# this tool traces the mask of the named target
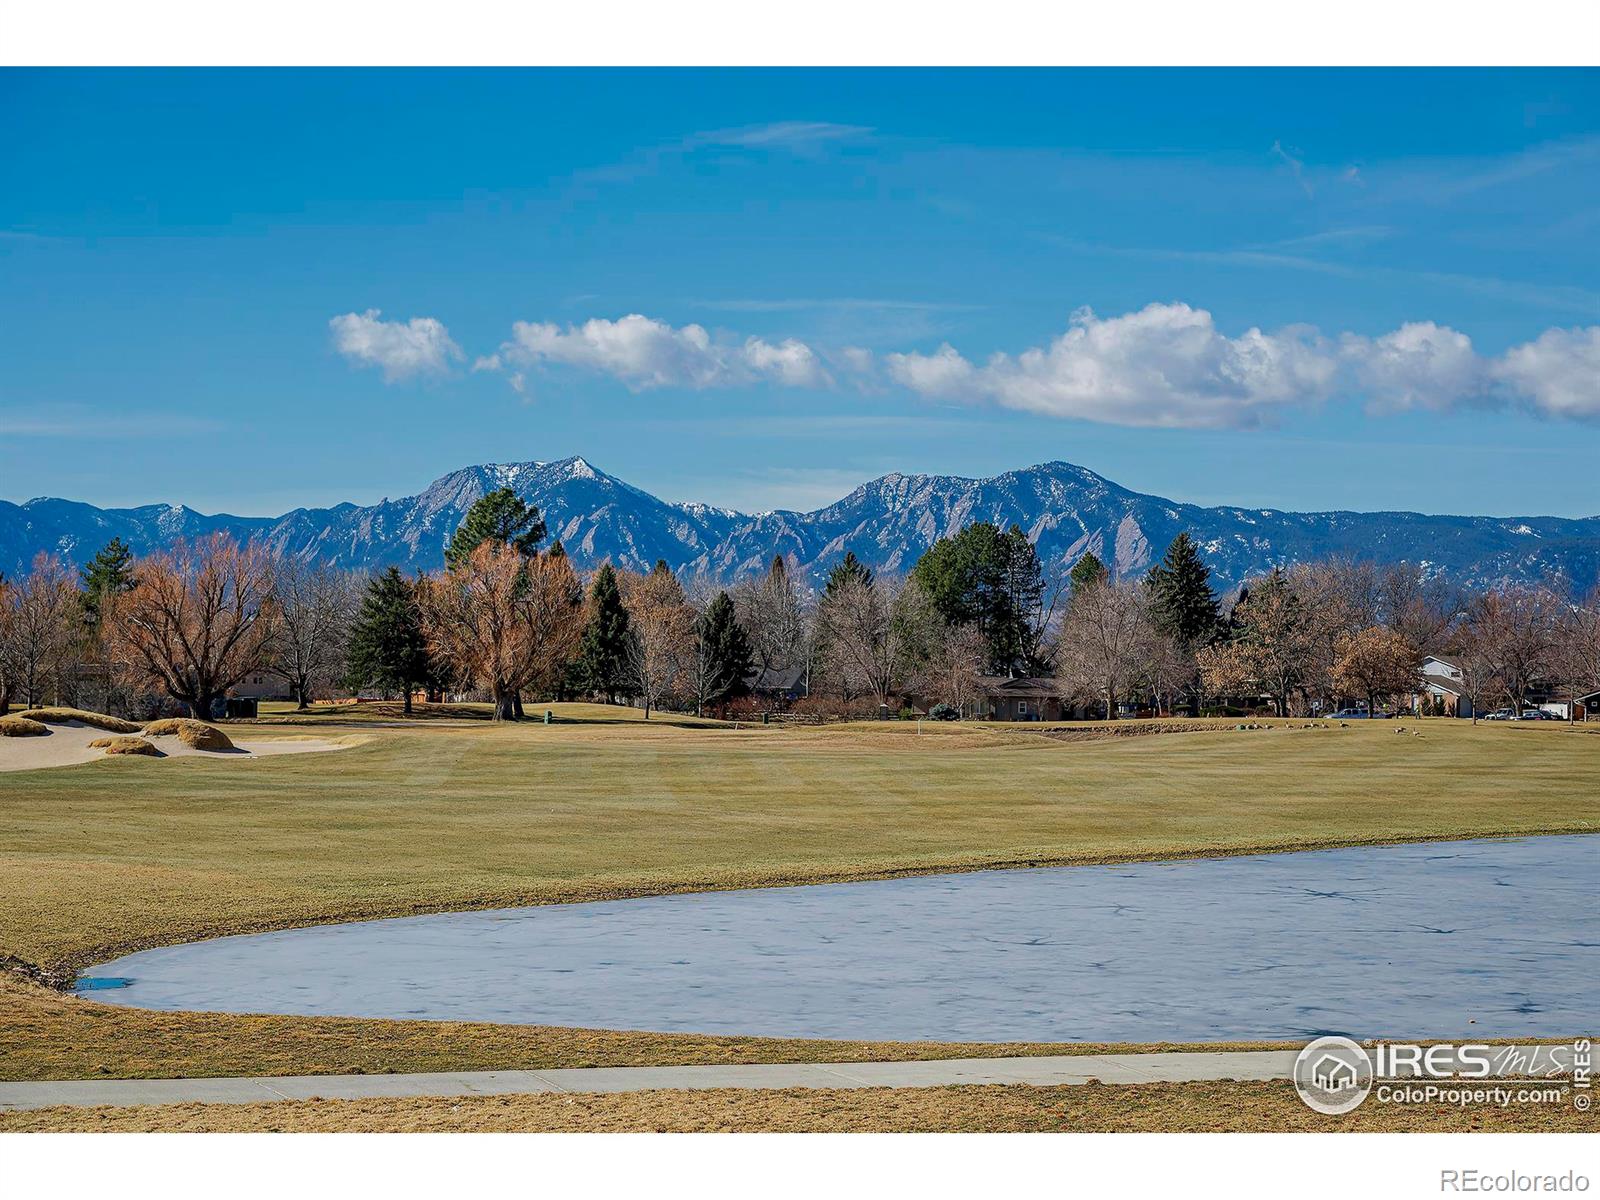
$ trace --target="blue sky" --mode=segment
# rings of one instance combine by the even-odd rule
[[[658,495],[752,508],[817,506],[888,470],[984,475],[1049,459],[1072,460],[1136,489],[1209,504],[1593,515],[1600,504],[1600,71],[570,71],[2,72],[0,88],[0,498],[61,495],[107,505],[170,501],[247,514],[408,494],[457,465],[578,455]]]

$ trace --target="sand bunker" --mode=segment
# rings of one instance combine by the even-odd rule
[[[234,745],[230,738],[218,728],[198,720],[187,718],[168,718],[155,721],[146,726],[142,732],[146,736],[175,736],[191,749],[215,751],[233,750]]]
[[[75,720],[48,723],[46,736],[0,737],[0,772],[71,766],[103,759],[112,747],[94,745],[108,741],[105,728]],[[160,758],[196,757],[222,761],[244,761],[267,756],[340,750],[350,742],[300,736],[232,742],[228,749],[206,750],[187,744],[179,732],[157,733],[149,731],[163,728],[164,724],[152,724],[141,734],[125,740],[149,742]],[[149,751],[133,752],[149,758]]]

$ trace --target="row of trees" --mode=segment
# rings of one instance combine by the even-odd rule
[[[1224,610],[1196,545],[1183,533],[1143,579],[1115,578],[1093,554],[1083,555],[1066,578],[1049,580],[1026,533],[979,522],[935,543],[903,577],[880,577],[847,553],[812,595],[777,556],[765,572],[728,590],[678,578],[663,562],[642,574],[602,565],[584,585],[536,510],[503,488],[475,503],[446,548],[444,570],[409,579],[393,568],[373,578],[279,557],[219,536],[138,559],[115,539],[75,576],[54,557],[42,555],[23,579],[0,583],[0,713],[15,698],[34,705],[50,698],[129,710],[162,697],[201,715],[249,674],[272,671],[303,705],[325,690],[375,688],[410,699],[414,692],[473,691],[492,699],[497,719],[519,719],[525,696],[593,696],[705,712],[739,697],[751,677],[803,679],[807,694],[896,708],[908,696],[970,710],[983,694],[985,676],[1043,676],[1068,705],[1113,715],[1134,700],[1165,712],[1223,701],[1266,701],[1282,715],[1345,698],[1371,706],[1416,690],[1423,650],[1449,651],[1476,710],[1495,697],[1518,705],[1538,686],[1572,692],[1600,681],[1600,594],[1576,603],[1564,587],[1513,586],[1471,594],[1411,567],[1337,561],[1276,570],[1248,584]]]
[[[215,702],[253,673],[274,673],[304,708],[319,691],[372,688],[403,696],[409,713],[414,691],[475,690],[493,699],[497,719],[519,718],[525,692],[640,696],[649,710],[667,700],[704,710],[739,693],[754,655],[728,592],[702,589],[692,598],[662,563],[646,575],[601,567],[587,595],[559,542],[541,552],[545,529],[537,511],[503,488],[476,503],[446,548],[444,571],[409,579],[393,568],[374,578],[274,556],[258,545],[241,546],[221,534],[137,560],[115,539],[74,578],[56,556],[41,555],[25,578],[0,582],[0,714],[16,699],[31,706],[51,700],[133,711],[176,701],[194,715],[211,716]]]

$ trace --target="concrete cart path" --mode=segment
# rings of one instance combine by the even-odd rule
[[[1297,1051],[1135,1053],[1070,1056],[960,1059],[902,1062],[591,1068],[376,1075],[332,1075],[288,1077],[0,1082],[0,1112],[61,1106],[130,1106],[184,1103],[255,1103],[280,1100],[474,1096],[550,1093],[610,1093],[660,1089],[751,1089],[917,1087],[988,1084],[1075,1085],[1094,1079],[1107,1083],[1180,1082],[1223,1079],[1268,1080],[1289,1078]]]

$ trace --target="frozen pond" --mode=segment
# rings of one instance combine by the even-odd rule
[[[1569,836],[1352,849],[1165,863],[1002,871],[426,916],[233,937],[136,953],[87,972],[79,987],[101,1001],[152,1008],[503,1022],[648,1030],[860,1039],[1174,1041],[1305,1038],[1331,1031],[1358,1036],[1563,1037],[1600,1031],[1600,839]]]

